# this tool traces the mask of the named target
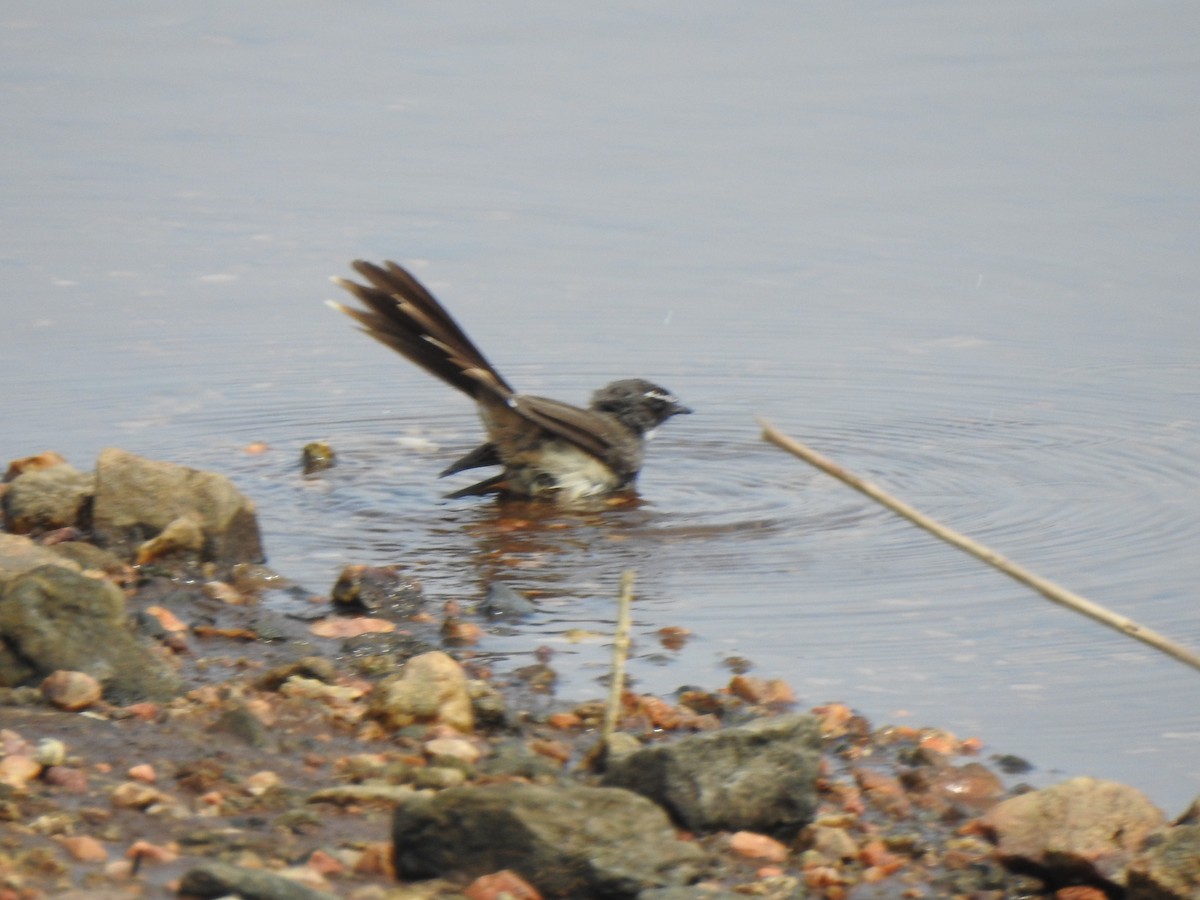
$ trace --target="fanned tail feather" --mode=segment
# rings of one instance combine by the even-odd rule
[[[369,284],[364,285],[347,279],[333,278],[334,282],[360,300],[367,309],[358,309],[335,303],[335,307],[360,323],[363,331],[445,382],[477,400],[483,391],[506,400],[514,394],[510,387],[441,305],[410,273],[394,262],[387,261],[384,268],[358,259],[351,265]]]

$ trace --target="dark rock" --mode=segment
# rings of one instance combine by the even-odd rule
[[[1164,834],[1151,836],[1147,841],[1144,850],[1130,864],[1127,874],[1127,900],[1192,900],[1200,895],[1200,825],[1182,825],[1171,829]]]
[[[239,704],[219,715],[212,730],[230,735],[252,747],[261,749],[272,745],[271,734],[261,720],[256,716],[243,704]]]
[[[992,760],[1003,773],[1010,775],[1022,775],[1030,773],[1034,768],[1033,764],[1021,757],[1011,754],[992,755]]]
[[[490,683],[480,680],[470,680],[468,686],[474,718],[477,727],[499,729],[510,725],[510,714],[503,694]]]
[[[263,551],[253,503],[239,493],[226,477],[169,463],[148,460],[112,447],[102,452],[97,463],[95,496],[93,508],[93,530],[97,543],[127,557],[170,528],[181,533],[198,528],[200,546],[191,555],[198,561],[230,565],[240,562],[263,562]]]
[[[543,782],[551,782],[557,780],[562,772],[562,765],[530,749],[523,739],[513,739],[493,747],[489,753],[480,763],[480,769],[489,776],[510,778],[516,777]]]
[[[45,565],[10,579],[0,594],[0,684],[10,686],[47,676],[58,669],[85,672],[103,683],[106,697],[112,702],[121,704],[142,700],[166,700],[179,691],[179,678],[152,652],[135,637],[127,620],[123,593],[111,583],[87,577],[57,565]]]
[[[685,884],[695,879],[704,854],[696,845],[679,841],[665,813],[644,798],[620,789],[572,786],[558,788],[506,783],[448,789],[431,798],[415,798],[397,807],[392,828],[397,872],[408,878],[424,878],[450,874],[476,876],[511,868],[549,897],[635,898],[644,889]]]
[[[668,810],[678,822],[692,831],[747,830],[789,837],[810,821],[816,805],[815,785],[819,758],[819,730],[817,718],[807,715],[790,715],[759,720],[743,726],[648,747],[613,760],[603,779],[605,784],[625,787],[651,799]]]
[[[415,615],[423,610],[425,602],[420,583],[416,579],[403,575],[396,566],[372,567],[361,565],[350,565],[343,569],[331,593],[331,599],[339,608],[372,612],[384,612],[391,616],[408,617]]]
[[[293,880],[262,870],[254,870],[214,861],[198,864],[183,875],[178,892],[183,895],[205,898],[235,896],[248,900],[336,900],[335,895],[313,889]]]
[[[1165,817],[1143,794],[1130,786],[1080,776],[1052,787],[1026,793],[997,804],[980,819],[981,826],[997,845],[997,856],[1012,869],[1040,873],[1051,885],[1106,881],[1119,886],[1124,884],[1126,867],[1150,834],[1167,826]]]
[[[27,471],[14,479],[3,496],[3,510],[6,529],[13,533],[39,535],[56,529],[75,526],[86,530],[90,525],[90,514],[94,485],[94,475],[83,473],[64,463],[46,468]]]
[[[311,474],[334,467],[336,463],[336,453],[329,444],[321,441],[314,441],[305,445],[302,450],[302,467],[304,474]]]
[[[512,588],[502,583],[494,582],[489,585],[486,597],[481,607],[481,611],[492,617],[501,618],[518,618],[529,615],[537,611],[537,607],[534,603]]]

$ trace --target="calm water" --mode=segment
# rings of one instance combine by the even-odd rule
[[[273,565],[317,591],[326,590],[344,562],[408,563],[435,599],[474,599],[494,577],[541,595],[542,612],[482,647],[521,660],[537,645],[556,647],[564,697],[596,697],[609,652],[601,639],[571,642],[569,629],[606,631],[621,570],[638,569],[636,679],[647,690],[724,683],[726,657],[748,656],[757,674],[789,680],[805,704],[841,699],[881,721],[941,725],[1037,763],[1039,782],[1085,773],[1137,784],[1173,814],[1200,791],[1200,674],[1046,602],[758,440],[758,415],[1015,561],[1198,649],[1200,645],[1200,360],[1200,167],[1200,7],[1183,2],[720,4],[702,2],[562,7],[554,3],[413,5],[293,3],[286,10],[219,2],[180,12],[155,3],[8,3],[0,20],[3,336],[0,348],[0,457],[57,449],[85,468],[106,445],[229,473],[259,504]],[[601,515],[536,515],[515,529],[490,502],[444,500],[432,475],[479,437],[471,405],[364,338],[320,304],[357,256],[411,262],[519,389],[579,400],[612,378],[639,374],[666,384],[699,412],[662,430],[642,479],[643,506]],[[344,464],[319,480],[297,474],[299,446],[316,437],[332,441]],[[689,627],[696,636],[678,653],[658,647],[653,632],[667,624]],[[260,457],[241,452],[253,440],[274,448]]]

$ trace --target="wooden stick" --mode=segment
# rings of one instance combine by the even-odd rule
[[[781,433],[762,419],[763,439],[776,445],[839,480],[948,543],[972,555],[1014,579],[1036,590],[1048,599],[1089,617],[1200,670],[1200,655],[1129,619],[1066,589],[1014,563],[993,550],[941,524],[861,478],[846,470],[799,442]]]
[[[625,676],[625,664],[631,644],[630,638],[632,591],[634,576],[634,570],[627,570],[622,574],[618,608],[618,613],[614,639],[610,691],[601,736],[602,741],[606,741],[613,733],[619,720],[624,690]]]

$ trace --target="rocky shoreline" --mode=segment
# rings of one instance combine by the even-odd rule
[[[0,490],[0,900],[60,897],[431,898],[675,898],[1057,897],[1067,900],[1200,897],[1200,805],[1172,823],[1134,788],[1080,776],[1038,791],[1019,784],[1020,760],[982,758],[980,742],[929,728],[877,728],[839,703],[798,713],[786,684],[739,675],[717,690],[684,689],[670,699],[625,692],[619,731],[601,740],[602,701],[555,702],[551,658],[500,676],[474,648],[495,616],[520,615],[523,598],[499,587],[479,609],[430,608],[419,585],[394,568],[349,567],[325,597],[307,597],[266,567],[253,505],[222,476],[107,449],[88,473],[52,453],[11,463]],[[262,600],[274,591],[291,592],[288,614]]]

